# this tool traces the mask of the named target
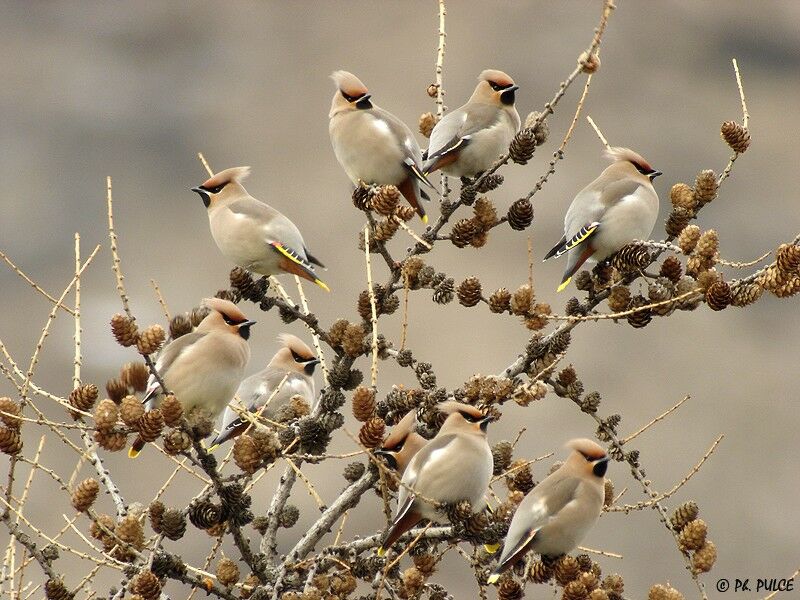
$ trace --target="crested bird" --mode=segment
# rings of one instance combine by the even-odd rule
[[[314,370],[320,361],[306,344],[296,336],[284,333],[278,337],[281,347],[272,358],[266,368],[248,377],[241,382],[236,393],[244,408],[251,413],[258,413],[268,419],[273,419],[281,407],[285,405],[295,396],[299,396],[308,402],[309,406],[313,406],[315,398]],[[236,411],[231,403],[226,407],[221,423],[220,432],[211,444],[210,450],[214,450],[217,446],[243,433],[250,423]],[[268,405],[262,410],[268,400]]]
[[[204,304],[211,310],[194,331],[173,340],[163,348],[156,361],[155,368],[168,390],[174,393],[187,413],[198,406],[214,418],[223,410],[232,397],[241,381],[250,356],[249,340],[251,327],[256,322],[248,319],[236,305],[227,300],[213,298],[204,300]],[[155,377],[151,373],[143,400],[146,410],[151,410],[159,405],[164,391]],[[146,444],[139,436],[129,450],[129,457],[135,458]]]
[[[332,99],[329,126],[330,138],[336,158],[354,185],[395,185],[425,223],[427,217],[420,199],[429,200],[428,196],[420,188],[420,184],[434,188],[422,172],[421,150],[410,129],[397,117],[373,103],[367,87],[353,74],[339,69],[331,75],[337,87]]]
[[[659,211],[659,198],[651,182],[662,173],[651,166],[642,156],[627,148],[615,147],[606,149],[605,156],[613,162],[598,177],[576,195],[565,216],[563,237],[547,254],[543,260],[568,254],[567,266],[557,291],[562,291],[569,283],[572,277],[587,260],[601,262],[635,239],[646,240],[652,233]]]
[[[428,441],[414,430],[416,425],[416,410],[411,410],[393,427],[389,435],[375,454],[384,458],[390,467],[402,475],[412,458]]]
[[[433,128],[423,168],[425,175],[441,169],[445,174],[458,177],[473,177],[489,168],[508,148],[521,123],[519,115],[514,105],[517,87],[511,77],[502,71],[487,69],[479,75],[479,82],[466,104],[455,110],[447,113]]]
[[[577,546],[596,522],[602,510],[604,495],[604,479],[610,457],[601,446],[589,439],[573,439],[566,445],[573,450],[563,465],[533,488],[525,497],[513,516],[498,564],[489,578],[488,583],[495,583],[502,573],[524,557],[531,550],[547,557],[555,557],[569,552]]]
[[[309,252],[297,226],[279,211],[251,196],[240,182],[250,174],[250,167],[235,167],[219,172],[197,187],[192,188],[202,199],[207,209],[212,236],[223,255],[239,266],[261,275],[270,276],[290,273],[313,282],[329,292],[328,286],[317,277],[313,265],[325,266]]]
[[[398,495],[398,507],[393,521],[378,551],[380,557],[405,533],[423,519],[439,521],[443,516],[432,503],[445,504],[468,500],[474,510],[482,510],[486,503],[484,496],[492,476],[493,458],[486,436],[486,430],[489,422],[492,418],[471,405],[450,401],[437,406],[448,415],[436,436],[425,444],[412,458],[403,474]]]

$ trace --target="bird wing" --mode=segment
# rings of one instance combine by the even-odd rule
[[[270,206],[251,197],[231,202],[227,207],[233,214],[252,222],[254,226],[261,228],[266,243],[278,242],[291,249],[302,258],[303,263],[310,264],[310,259],[307,254],[304,241],[300,232],[296,225],[284,215]],[[317,259],[313,259],[318,263]]]
[[[541,482],[523,501],[518,510],[519,520],[515,523],[517,515],[512,520],[500,560],[496,572],[500,572],[515,562],[526,552],[539,530],[557,516],[559,512],[573,500],[581,483],[580,479],[576,477],[566,477],[561,479]]]
[[[165,346],[159,355],[155,365],[156,370],[160,377],[164,377],[176,359],[207,334],[206,332],[201,332],[196,331],[186,334],[174,340]],[[159,384],[155,377],[151,374],[148,380],[147,388],[142,402],[145,403],[155,396],[159,386]]]
[[[419,182],[435,190],[433,185],[422,172],[422,155],[421,150],[411,131],[406,124],[390,113],[378,107],[374,107],[370,112],[374,117],[385,122],[395,140],[399,143],[403,156],[403,165],[410,175]]]
[[[437,158],[454,151],[469,143],[470,136],[479,131],[490,127],[496,124],[501,116],[496,107],[486,104],[473,104],[468,111],[463,107],[445,115],[432,131],[427,156],[426,164],[432,164]]]
[[[591,237],[600,226],[600,222],[594,222],[583,225],[568,241],[565,235],[561,241],[552,248],[547,254],[543,260],[547,260],[553,257],[557,258],[579,245]]]

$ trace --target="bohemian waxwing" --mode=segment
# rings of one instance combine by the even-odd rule
[[[270,361],[265,369],[243,380],[236,393],[239,400],[230,403],[224,412],[219,435],[212,441],[211,450],[222,443],[243,433],[249,425],[249,421],[242,417],[233,407],[235,402],[237,406],[242,406],[252,413],[258,413],[267,419],[274,419],[280,408],[285,405],[295,396],[301,396],[312,407],[315,399],[314,369],[321,362],[303,341],[291,334],[281,334],[278,339],[282,346]],[[274,397],[270,400],[278,385],[283,381],[284,377],[288,377]],[[261,410],[269,399],[269,405]]]
[[[438,408],[448,414],[439,432],[414,455],[403,474],[398,495],[398,508],[393,522],[378,552],[381,556],[406,532],[423,519],[438,521],[444,516],[429,501],[447,504],[467,499],[475,511],[481,511],[486,505],[484,497],[491,479],[493,470],[493,458],[486,436],[486,429],[491,418],[473,406],[450,401],[440,404]]]
[[[507,150],[514,136],[520,127],[520,117],[514,105],[516,86],[512,78],[503,72],[496,70],[484,70],[479,77],[479,82],[466,104],[444,116],[433,128],[423,170],[425,174],[441,169],[445,174],[458,177],[472,177],[487,169]]]
[[[604,155],[614,162],[602,172],[599,177],[578,193],[566,213],[564,230],[566,235],[549,251],[544,260],[568,253],[568,263],[558,291],[562,291],[569,283],[572,277],[587,260],[599,262],[607,258],[635,239],[646,240],[652,232],[657,219],[659,208],[658,196],[651,181],[662,173],[656,170],[640,155],[628,148],[608,148]]]
[[[333,96],[329,118],[329,133],[336,158],[354,184],[395,185],[424,221],[428,221],[420,202],[421,197],[428,200],[428,196],[420,190],[420,183],[434,188],[422,173],[421,150],[410,129],[396,117],[371,102],[371,95],[365,85],[352,73],[341,70],[330,75],[338,87]]]
[[[293,222],[272,207],[250,196],[240,182],[249,175],[250,167],[236,167],[219,172],[192,190],[200,195],[207,209],[212,237],[225,257],[241,267],[261,275],[271,276],[287,273],[294,274],[315,283],[327,291],[328,287],[316,275],[313,264],[325,268],[320,261],[310,254],[300,232]]]
[[[414,455],[429,441],[417,433],[415,429],[417,422],[415,410],[411,410],[395,425],[379,450],[375,451],[375,454],[384,457],[390,467],[402,475]]]
[[[196,407],[202,408],[213,419],[223,410],[233,396],[241,381],[250,356],[250,349],[247,341],[250,335],[250,327],[256,323],[247,318],[236,305],[229,301],[216,298],[204,300],[204,304],[211,310],[195,330],[172,341],[164,347],[158,357],[155,367],[168,390],[174,393],[187,413]],[[151,374],[143,400],[146,410],[151,410],[160,404],[163,393],[155,377]],[[129,457],[135,458],[146,444],[141,438],[137,438],[129,450]]]
[[[604,497],[604,479],[609,459],[604,449],[596,443],[588,439],[574,439],[567,444],[573,451],[562,466],[542,481],[525,497],[512,518],[499,561],[488,582],[495,583],[503,572],[512,566],[528,552],[533,551],[545,556],[554,557],[568,553],[577,546],[596,522],[602,510]]]

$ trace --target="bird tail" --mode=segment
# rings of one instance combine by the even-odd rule
[[[137,457],[140,453],[144,447],[146,443],[141,437],[137,437],[129,449],[128,454],[129,458],[133,459]]]
[[[420,217],[423,223],[428,223],[428,218],[421,204],[419,194],[419,186],[416,180],[409,177],[404,182],[397,186],[400,193],[404,196]]]
[[[295,251],[279,242],[270,242],[272,248],[282,256],[278,264],[279,268],[285,272],[293,274],[310,281],[314,283],[326,291],[330,292],[330,288],[321,280],[317,276],[310,263],[305,260]]]
[[[573,276],[587,260],[591,257],[594,252],[594,248],[591,247],[591,245],[587,245],[579,254],[576,252],[570,254],[568,265],[561,282],[557,289],[557,293],[563,291],[569,284]]]
[[[405,533],[415,526],[422,518],[420,514],[412,508],[414,498],[412,496],[406,502],[406,506],[400,510],[377,552],[380,557],[384,556],[387,550]]]

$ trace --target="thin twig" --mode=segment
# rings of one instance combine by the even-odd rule
[[[635,432],[627,437],[620,440],[620,444],[624,445],[637,437],[658,422],[662,420],[678,408],[684,403],[690,399],[690,395],[687,395],[673,406],[653,419]]]
[[[53,303],[58,303],[57,299],[48,293],[10,260],[4,252],[0,251],[0,256],[9,266],[9,267],[23,279],[37,291]],[[63,303],[58,306],[62,309],[74,316],[74,311],[69,307]]]
[[[606,149],[611,148],[607,140],[599,128],[595,123],[591,116],[587,116],[586,118],[589,123],[594,130],[596,134]]]
[[[369,237],[369,226],[364,226],[364,238],[365,258],[368,294],[370,302],[371,314],[372,341],[371,346],[372,359],[371,368],[371,385],[374,389],[377,385],[377,374],[378,370],[377,366],[378,356],[378,337],[377,314],[376,302],[372,279]]]
[[[160,306],[161,306],[163,312],[168,323],[171,319],[171,315],[158,283],[154,279],[150,279],[150,283],[153,288]]]

